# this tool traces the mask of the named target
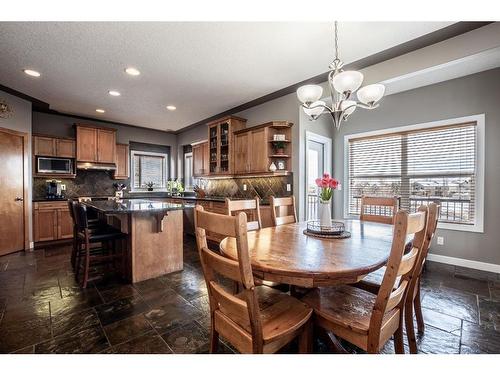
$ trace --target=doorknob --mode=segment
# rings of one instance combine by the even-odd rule
[[[15,201],[22,201],[25,200],[21,197],[17,197],[16,196]]]

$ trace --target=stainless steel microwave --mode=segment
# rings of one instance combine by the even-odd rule
[[[36,165],[37,169],[37,173],[58,174],[73,174],[73,160],[69,158],[42,157],[37,157],[37,163]]]

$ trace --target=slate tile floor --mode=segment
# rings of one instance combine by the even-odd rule
[[[183,271],[132,285],[126,285],[112,278],[94,283],[86,290],[81,290],[75,282],[69,261],[70,247],[53,247],[26,253],[22,252],[0,257],[0,353],[208,353],[209,306],[206,290],[193,238],[185,237],[185,265]],[[500,353],[500,275],[428,262],[422,285],[424,315],[427,324],[425,334],[419,338],[419,351],[425,353]],[[233,354],[234,350],[228,343],[220,342],[220,352]],[[327,347],[319,339],[314,347],[316,352],[328,352]],[[297,353],[297,346],[293,344],[281,351],[285,353]],[[393,353],[393,343],[389,342],[383,349],[383,353]],[[357,352],[361,351],[345,343],[348,351]]]

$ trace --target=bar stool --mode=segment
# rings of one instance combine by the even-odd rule
[[[77,233],[77,229],[75,217],[76,215],[76,206],[78,205],[78,201],[72,199],[68,199],[68,206],[70,214],[73,224],[73,239],[72,243],[71,264],[74,270],[75,266],[77,250],[78,238]],[[99,219],[92,219],[88,219],[89,226],[89,230],[93,231],[98,227],[99,223]]]
[[[75,213],[77,244],[75,271],[75,275],[78,281],[80,270],[83,267],[83,274],[82,287],[86,289],[89,278],[89,274],[91,263],[112,263],[116,266],[116,259],[122,259],[122,272],[124,271],[123,267],[125,258],[124,253],[125,249],[123,247],[121,253],[116,254],[116,242],[125,238],[126,234],[106,224],[100,224],[92,229],[90,227],[87,215],[87,206],[77,203]],[[109,242],[112,248],[91,248],[91,244],[99,242],[103,244]],[[83,257],[83,265],[81,263]]]

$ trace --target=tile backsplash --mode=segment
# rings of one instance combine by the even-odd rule
[[[289,176],[257,177],[204,179],[198,179],[202,186],[203,185],[208,196],[236,198],[251,198],[258,196],[264,200],[268,200],[271,195],[279,197],[283,197],[292,195],[292,191],[287,191],[287,184],[293,185],[293,179],[291,175]],[[94,196],[114,196],[115,192],[114,183],[123,183],[130,189],[130,180],[114,180],[111,176],[111,172],[106,171],[86,170],[78,170],[76,178],[72,179],[56,178],[66,185],[65,197]],[[41,199],[45,198],[46,192],[46,181],[50,178],[33,178],[33,199]],[[157,191],[152,193],[141,193],[141,195],[156,196],[164,195],[165,194]],[[128,190],[125,190],[124,197],[134,197],[134,194],[130,194]]]
[[[208,196],[226,197],[233,198],[252,198],[258,195],[261,199],[266,200],[273,195],[279,197],[291,196],[293,192],[287,190],[287,183],[292,187],[293,179],[291,175],[289,176],[256,177],[217,179],[200,179]]]

